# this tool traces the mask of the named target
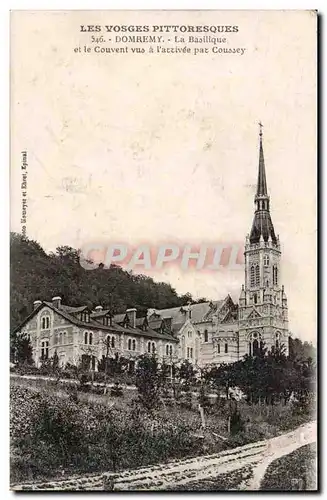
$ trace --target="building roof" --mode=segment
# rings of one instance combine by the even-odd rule
[[[155,310],[156,313],[159,313],[162,318],[172,317],[172,324],[173,328],[177,325],[183,325],[187,319],[190,319],[192,323],[199,323],[205,320],[205,318],[209,311],[217,309],[223,303],[225,299],[223,300],[193,304],[186,306],[172,308],[159,310]],[[189,316],[189,311],[191,311],[191,316]]]
[[[108,308],[107,310],[103,310],[94,312],[91,313],[91,318],[101,318],[105,316],[110,313],[110,311]]]
[[[114,315],[113,320],[114,322],[119,323],[123,322],[126,315],[126,313],[122,313],[124,314],[118,314]]]
[[[70,314],[74,314],[77,313],[82,312],[86,309],[88,309],[88,307],[87,306],[83,306],[75,307],[62,304],[60,305],[60,309],[62,309],[66,312]],[[47,305],[51,304],[52,306],[52,303],[47,302],[46,301]]]
[[[28,316],[25,319],[14,331],[14,332],[18,331],[45,306],[48,307],[71,323],[82,328],[102,330],[115,333],[122,333],[137,336],[141,336],[149,338],[154,338],[171,341],[176,341],[173,336],[165,333],[160,333],[148,328],[145,331],[138,328],[126,327],[122,327],[113,321],[112,324],[107,326],[94,319],[94,312],[90,317],[90,321],[88,322],[83,321],[76,317],[76,312],[83,312],[88,306],[82,306],[75,308],[68,306],[62,305],[58,308],[54,306],[52,302],[42,301],[40,305]],[[67,312],[68,308],[71,312]],[[121,316],[125,317],[125,313]]]

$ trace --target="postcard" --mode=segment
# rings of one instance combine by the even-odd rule
[[[16,491],[285,491],[318,489],[317,464],[317,75],[317,11],[309,10],[162,10],[16,11],[11,12],[11,177],[10,432],[10,488]]]

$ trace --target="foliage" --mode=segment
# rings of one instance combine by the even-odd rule
[[[229,397],[231,388],[239,388],[245,396],[248,404],[265,403],[272,405],[281,400],[286,404],[292,397],[306,405],[306,402],[315,391],[316,365],[311,358],[305,361],[301,361],[286,356],[282,349],[276,349],[272,352],[268,352],[263,348],[254,356],[250,356],[246,355],[243,359],[231,364],[223,364],[217,367],[213,367],[207,375],[207,380],[209,380],[214,388],[218,389],[223,389],[227,398]]]
[[[139,401],[143,407],[149,411],[151,411],[159,405],[160,401],[160,395],[164,381],[158,361],[157,357],[154,355],[148,355],[146,354],[139,357],[136,373],[136,386],[138,391]]]
[[[196,376],[197,372],[193,365],[188,360],[184,360],[179,367],[175,367],[175,381],[181,385],[181,389],[185,391],[189,391],[192,385],[195,385],[196,381]]]
[[[302,342],[299,338],[291,338],[290,336],[289,343],[289,355],[292,360],[305,361],[310,358],[316,361],[317,357],[317,349],[310,343],[306,341]]]
[[[59,470],[63,470],[66,474],[116,470],[141,466],[196,454],[197,444],[192,436],[193,432],[192,426],[179,419],[165,418],[156,414],[151,415],[139,405],[133,409],[125,410],[112,409],[107,406],[93,403],[92,405],[72,400],[67,405],[67,401],[47,392],[39,392],[14,386],[11,391],[11,448],[13,457],[11,462],[12,482],[56,476]]]
[[[60,295],[64,303],[74,306],[86,305],[91,308],[100,304],[109,308],[114,312],[123,312],[129,307],[135,307],[139,310],[145,312],[149,306],[159,309],[184,305],[193,299],[189,294],[178,296],[174,288],[163,282],[156,283],[149,277],[128,272],[117,266],[111,265],[109,269],[101,265],[97,268],[92,270],[85,270],[80,263],[80,251],[67,246],[58,247],[55,253],[47,254],[37,242],[27,239],[16,233],[11,233],[10,249],[11,255],[11,295],[10,306],[11,326],[12,330],[20,324],[32,310],[34,300],[51,300],[52,296]]]
[[[34,364],[33,359],[33,351],[29,336],[25,333],[19,335],[16,333],[11,336],[10,349],[10,357],[13,362],[21,364],[30,365],[30,366]]]

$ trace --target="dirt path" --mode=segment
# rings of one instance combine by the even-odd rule
[[[279,436],[268,441],[268,446],[266,451],[263,455],[262,460],[254,470],[253,478],[244,489],[253,490],[259,490],[261,482],[265,474],[268,467],[273,461],[291,453],[302,446],[316,442],[317,438],[317,422],[313,421],[308,424],[304,425],[289,433]]]
[[[316,420],[300,427],[295,430],[271,439],[254,443],[215,454],[188,459],[179,460],[164,464],[123,471],[119,473],[107,473],[78,477],[72,477],[65,480],[11,486],[15,490],[85,490],[83,491],[110,489],[114,486],[116,491],[127,490],[133,491],[140,490],[164,490],[172,486],[185,486],[189,483],[215,478],[223,474],[238,470],[248,466],[254,467],[253,479],[241,489],[255,490],[259,489],[261,481],[269,464],[277,458],[290,453],[299,447],[316,441]]]

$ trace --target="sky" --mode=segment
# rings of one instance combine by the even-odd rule
[[[27,235],[41,244],[46,251],[53,251],[59,244],[78,248],[97,242],[124,242],[134,246],[144,241],[155,247],[162,241],[200,244],[206,242],[242,245],[252,223],[258,163],[258,120],[263,122],[265,163],[272,218],[276,232],[280,237],[282,252],[282,282],[288,297],[290,331],[301,339],[316,342],[316,237],[317,225],[316,202],[317,137],[316,126],[316,15],[310,11],[296,11],[120,12],[39,12],[14,12],[11,27],[11,230],[21,232],[21,151],[28,151],[27,186]],[[133,53],[99,54],[94,52],[90,33],[80,33],[82,25],[238,25],[238,33],[227,33],[227,47],[246,48],[244,54],[137,54]],[[223,298],[228,293],[237,301],[244,278],[242,269],[225,268],[211,273],[193,270],[183,271],[175,265],[160,271],[147,272],[156,279],[169,282],[179,292],[215,300]],[[83,53],[84,44],[92,48],[90,53]],[[211,48],[211,43],[199,45]],[[73,51],[80,46],[82,53]]]

